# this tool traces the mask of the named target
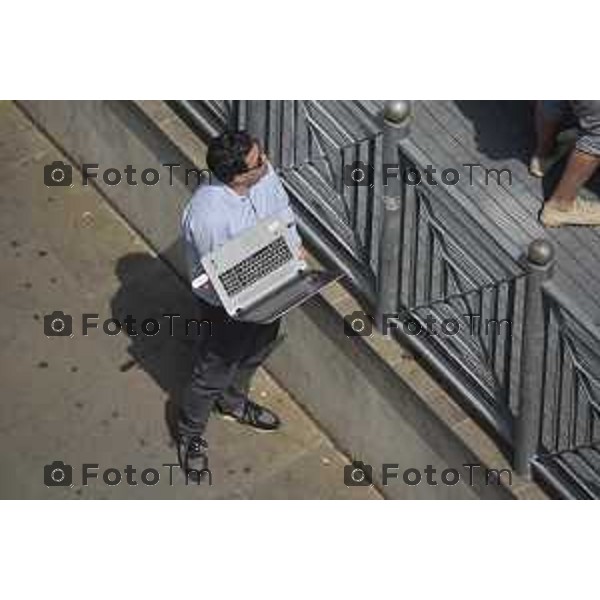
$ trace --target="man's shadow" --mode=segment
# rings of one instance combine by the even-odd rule
[[[210,333],[210,327],[203,319],[201,303],[195,299],[184,280],[161,258],[142,252],[128,254],[120,258],[116,266],[116,272],[121,284],[111,302],[112,316],[123,324],[129,314],[135,319],[134,327],[138,335],[129,335],[124,324],[122,331],[130,340],[128,351],[130,359],[121,366],[123,371],[138,367],[146,371],[168,396],[165,408],[165,419],[171,438],[175,440],[177,409],[182,394],[190,379],[194,357]],[[157,335],[147,335],[142,330],[143,321],[154,318],[160,326]],[[195,319],[198,323],[191,323],[186,332],[185,319]],[[146,325],[146,332],[152,332],[154,326],[148,321]],[[173,246],[165,255],[173,254],[177,251]],[[168,314],[181,316],[164,317]]]
[[[480,101],[468,101],[456,100],[455,104],[465,119],[472,123],[475,134],[475,146],[478,152],[493,160],[516,159],[526,164],[535,144],[534,108],[533,101],[498,101],[494,100]]]

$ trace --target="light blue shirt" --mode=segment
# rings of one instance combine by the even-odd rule
[[[183,212],[182,223],[183,236],[189,273],[191,281],[205,272],[199,260],[206,254],[214,250],[246,229],[255,225],[258,221],[281,211],[288,214],[293,218],[288,196],[278,176],[270,163],[267,163],[267,172],[257,183],[250,188],[246,196],[240,196],[229,187],[214,177],[211,183],[201,185],[194,193]],[[221,305],[217,295],[210,283],[192,291],[210,304]],[[295,226],[291,228],[292,238],[299,248],[302,243]]]

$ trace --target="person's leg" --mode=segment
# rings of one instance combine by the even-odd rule
[[[535,113],[536,146],[530,162],[529,169],[531,174],[541,178],[553,164],[563,157],[568,147],[570,140],[566,139],[562,145],[557,143],[559,133],[565,121],[569,106],[566,101],[536,101]]]
[[[221,307],[211,307],[205,317],[211,322],[211,334],[207,340],[198,341],[191,379],[181,399],[178,420],[178,448],[180,464],[187,473],[192,471],[197,473],[207,466],[206,449],[207,445],[204,439],[204,432],[211,412],[215,404],[231,384],[239,358],[236,354],[235,336],[230,327],[228,317]]]
[[[182,397],[178,426],[179,434],[187,436],[203,435],[211,412],[216,402],[222,398],[224,393],[232,383],[237,364],[233,362],[228,362],[211,348],[202,348],[194,365],[191,379]]]
[[[251,338],[245,346],[245,351],[240,361],[237,365],[230,385],[222,398],[216,401],[216,408],[223,414],[234,418],[242,423],[249,424],[260,429],[271,430],[276,429],[280,424],[280,420],[274,412],[250,400],[248,393],[250,381],[257,368],[261,365],[276,345],[278,331],[280,324],[279,320],[273,323],[265,325],[257,324],[248,324],[248,331],[251,331]]]
[[[197,356],[193,369],[192,376],[187,388],[184,393],[180,405],[177,426],[178,432],[177,447],[179,463],[187,477],[199,482],[203,471],[208,468],[207,445],[204,434],[211,411],[216,401],[230,384],[232,379],[234,366],[224,361],[222,357],[204,348]]]
[[[583,201],[577,197],[581,188],[591,177],[600,166],[600,101],[573,101],[574,111],[579,120],[582,134],[569,158],[566,168],[558,184],[543,210],[541,219],[543,224],[547,226],[571,225],[600,225],[600,203]]]
[[[564,172],[548,203],[552,203],[562,210],[570,210],[574,207],[577,196],[580,189],[594,173],[600,165],[600,156],[589,154],[576,149],[571,154]]]
[[[249,391],[251,380],[258,367],[262,364],[271,353],[277,342],[277,338],[280,327],[280,322],[278,319],[276,322],[261,326],[253,342],[251,350],[240,362],[234,375],[232,383],[229,390],[240,395],[247,396]]]

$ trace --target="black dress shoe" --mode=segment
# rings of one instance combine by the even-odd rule
[[[242,424],[246,424],[263,431],[270,431],[278,429],[281,423],[279,417],[271,410],[254,402],[247,398],[241,405],[239,409],[231,410],[223,407],[217,403],[216,408],[221,415],[227,418],[233,419]]]
[[[200,482],[202,475],[208,472],[208,458],[207,454],[208,444],[201,436],[197,435],[192,436],[180,435],[178,442],[178,456],[180,465],[186,475],[186,478],[196,483]]]

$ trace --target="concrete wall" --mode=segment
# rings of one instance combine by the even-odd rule
[[[190,159],[162,134],[157,123],[152,120],[133,102],[113,101],[25,101],[17,103],[47,136],[70,158],[74,165],[89,163],[99,163],[99,174],[108,168],[124,169],[130,163],[138,172],[133,176],[138,182],[137,186],[126,185],[124,176],[120,184],[113,186],[105,184],[100,177],[96,181],[98,187],[113,205],[142,236],[177,269],[184,273],[184,255],[179,236],[179,214],[196,185],[194,176],[188,179],[189,186],[185,186],[185,169],[194,167]],[[141,171],[150,168],[156,169],[161,177],[156,185],[150,186],[141,184]],[[169,169],[161,166],[168,163],[182,164],[181,168],[174,168],[172,186],[169,181]],[[81,185],[81,178],[77,180],[74,185]]]
[[[398,463],[400,472],[409,468],[423,469],[430,464],[437,470],[437,480],[442,469],[457,468],[463,477],[457,486],[427,486],[424,482],[414,488],[396,480],[381,490],[390,498],[501,498],[509,496],[503,488],[483,485],[480,476],[473,487],[467,484],[462,464],[480,462],[398,376],[361,338],[347,338],[344,334],[340,316],[324,299],[318,298],[288,315],[286,327],[289,336],[267,363],[268,369],[314,417],[341,447],[352,456],[372,465],[376,482],[380,483],[381,463]],[[162,162],[176,162],[192,167],[186,156],[164,136],[159,127],[132,103],[118,102],[25,102],[20,105],[58,146],[77,163],[96,162],[103,167],[132,165],[139,170],[149,167],[159,168]],[[99,187],[108,199],[145,239],[179,271],[184,274],[179,232],[180,212],[191,191],[179,178],[171,186],[166,180],[153,187],[108,186],[100,182]]]
[[[473,487],[468,484],[468,470],[461,466],[466,463],[481,463],[415,393],[369,346],[361,337],[348,337],[344,334],[342,316],[322,298],[316,298],[290,314],[286,319],[290,337],[268,361],[268,368],[350,456],[373,466],[374,480],[386,496],[392,498],[509,498],[505,489],[483,484],[483,469],[474,469]],[[386,487],[381,487],[381,466],[385,463],[399,464],[398,473],[414,468],[422,471],[430,464],[436,469],[437,486],[426,486],[425,475],[418,486],[410,486],[392,478]],[[440,474],[446,468],[456,468],[462,478],[455,487],[441,484]]]

